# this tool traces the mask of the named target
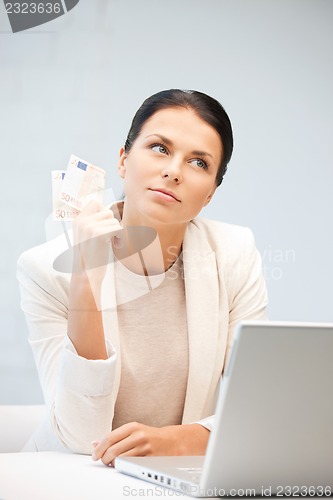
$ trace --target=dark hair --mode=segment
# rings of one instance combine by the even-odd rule
[[[140,133],[143,126],[146,121],[159,110],[174,107],[182,107],[193,110],[197,115],[216,130],[220,137],[223,148],[223,154],[216,178],[216,185],[219,186],[222,181],[232,154],[233,148],[233,135],[230,120],[226,112],[220,103],[213,98],[199,91],[189,90],[171,89],[159,92],[147,98],[143,103],[134,116],[124,147],[126,154],[130,151],[133,143]]]

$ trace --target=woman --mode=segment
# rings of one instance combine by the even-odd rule
[[[215,100],[201,92],[172,89],[155,94],[146,100],[135,115],[125,145],[120,151],[118,171],[124,182],[125,200],[106,208],[95,202],[88,203],[76,219],[73,228],[74,251],[73,272],[69,275],[54,270],[53,261],[65,248],[65,237],[26,252],[19,260],[18,275],[21,287],[22,303],[30,329],[30,337],[50,417],[34,438],[36,449],[57,449],[61,446],[78,453],[93,453],[93,458],[110,465],[117,455],[204,455],[211,427],[218,385],[230,349],[235,323],[245,319],[264,319],[267,300],[260,259],[250,229],[197,218],[201,209],[209,203],[222,180],[232,153],[233,143],[231,124],[222,106]]]

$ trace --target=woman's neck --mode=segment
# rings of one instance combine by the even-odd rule
[[[170,268],[180,255],[187,224],[155,224],[151,221],[144,220],[143,217],[137,216],[135,218],[129,217],[124,206],[122,221],[124,233],[117,238],[113,246],[114,252],[117,259],[122,261],[127,268],[136,273],[149,275],[160,274]]]

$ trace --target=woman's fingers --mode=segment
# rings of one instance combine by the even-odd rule
[[[98,212],[104,209],[105,207],[99,201],[95,200],[90,200],[82,209],[79,215],[84,214],[82,215],[87,215]]]
[[[134,456],[144,456],[145,454],[142,449],[141,443],[138,440],[135,435],[131,435],[123,440],[108,448],[102,456],[101,461],[106,465],[113,463],[115,458],[121,455]]]
[[[92,457],[95,460],[101,459],[104,464],[109,465],[118,456],[122,455],[135,456],[143,456],[149,454],[150,447],[149,442],[149,430],[152,434],[154,428],[133,422],[132,423],[126,424],[108,434],[93,450]]]
[[[103,463],[107,465],[112,464],[117,456],[124,455],[131,456],[166,455],[204,455],[206,451],[210,431],[199,424],[193,424],[175,425],[158,428],[134,422],[126,424],[111,432],[94,448],[92,456],[94,460],[101,459]]]
[[[110,260],[111,243],[113,238],[118,237],[119,239],[123,230],[119,222],[114,216],[113,212],[109,208],[105,208],[102,204],[95,200],[91,200],[83,209],[73,222],[74,249],[73,272],[89,271],[89,277],[91,282],[100,284],[104,277],[107,265]]]
[[[112,210],[104,207],[97,202],[91,201],[76,218],[73,225],[74,231],[74,239],[79,243],[86,240],[91,239],[102,234],[106,234],[109,232],[114,232],[116,233],[122,229],[119,222],[114,216]]]
[[[130,424],[126,424],[107,434],[107,436],[97,443],[99,444],[94,448],[93,453],[93,457],[96,461],[101,458],[108,448],[125,439],[133,433],[133,428],[132,423],[128,423]]]

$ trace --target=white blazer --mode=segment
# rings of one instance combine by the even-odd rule
[[[103,321],[109,356],[108,360],[88,360],[77,355],[67,336],[67,309],[70,272],[57,272],[53,266],[56,258],[68,248],[67,238],[63,235],[56,239],[22,253],[18,263],[18,277],[21,293],[21,303],[29,328],[29,341],[32,347],[48,411],[48,417],[40,429],[35,433],[26,450],[63,450],[91,454],[91,441],[103,438],[112,427],[113,413],[120,382],[121,364],[119,333],[115,304],[114,269],[112,264],[108,265],[107,278],[108,288],[101,293],[111,307],[103,310]],[[266,319],[267,294],[263,276],[260,256],[250,229],[197,217],[188,224],[183,244],[183,259],[189,347],[189,368],[187,389],[182,422],[189,423],[207,419],[202,422],[210,429],[214,418],[206,418],[214,414],[218,385],[231,345],[235,326],[240,320],[251,319],[259,320]]]

